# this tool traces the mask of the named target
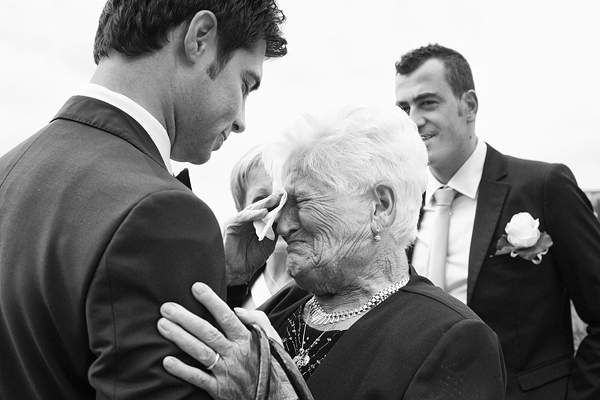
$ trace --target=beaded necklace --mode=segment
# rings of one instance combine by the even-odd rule
[[[299,349],[297,349],[297,354],[293,359],[294,363],[298,366],[298,368],[304,367],[308,365],[310,361],[309,351],[318,343],[321,338],[331,327],[323,331],[312,343],[308,348],[304,349],[303,345],[305,344],[306,328],[308,324],[304,323],[304,332],[302,336],[301,343],[302,343]],[[314,352],[316,353],[321,349],[319,349]]]
[[[325,312],[314,296],[305,304],[309,309],[309,320],[314,325],[320,325],[333,324],[363,314],[379,304],[406,285],[409,280],[409,276],[392,285],[385,288],[371,297],[367,302],[362,305],[349,310],[344,310],[330,313]]]
[[[288,317],[286,331],[282,338],[284,347],[289,354],[300,371],[305,380],[309,378],[313,371],[318,367],[329,351],[345,330],[331,330],[331,326],[323,332],[307,326],[306,322],[302,318],[304,306],[300,306],[295,313]]]

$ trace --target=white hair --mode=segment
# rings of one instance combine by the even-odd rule
[[[270,144],[263,153],[265,167],[272,175],[276,184],[282,186],[297,174],[326,185],[334,192],[351,195],[361,195],[373,190],[381,184],[391,187],[396,199],[396,217],[390,231],[400,245],[406,246],[416,237],[418,217],[427,180],[426,169],[428,161],[426,148],[418,133],[417,127],[404,111],[393,105],[374,106],[353,102],[324,107],[305,114],[289,128],[282,133],[282,139]]]

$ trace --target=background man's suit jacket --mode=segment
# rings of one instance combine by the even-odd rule
[[[489,145],[478,195],[478,200],[469,260],[467,303],[498,335],[502,344],[508,375],[507,399],[600,399],[600,225],[593,214],[591,205],[585,194],[579,189],[571,172],[566,166],[519,159],[503,155]],[[509,255],[494,256],[496,245],[513,215],[520,212],[528,212],[540,222],[539,230],[550,235],[554,243],[538,266],[519,257],[513,258]],[[580,316],[589,325],[587,337],[581,344],[574,359],[569,298],[572,298]]]
[[[176,355],[194,363],[156,331],[160,304],[174,300],[211,321],[208,313],[192,298],[191,285],[198,280],[207,283],[221,296],[225,297],[225,275],[222,239],[217,221],[209,207],[168,172],[154,143],[138,123],[121,110],[98,100],[77,96],[69,100],[49,125],[0,159],[0,399],[158,399],[209,398],[206,394],[171,376],[163,368],[161,362],[166,355]]]

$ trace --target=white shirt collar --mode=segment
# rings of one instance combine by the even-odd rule
[[[170,157],[171,145],[167,131],[153,115],[133,100],[119,93],[110,90],[100,85],[89,83],[79,89],[78,94],[100,100],[110,104],[120,109],[129,115],[139,123],[146,131],[158,149],[168,171],[172,174],[172,169],[170,161]]]
[[[475,200],[477,197],[479,184],[482,176],[487,151],[487,147],[483,141],[478,139],[476,146],[472,154],[452,177],[446,186],[451,187],[461,194]],[[440,187],[445,185],[439,182],[428,168],[428,183],[425,198],[425,204],[429,204],[434,192]]]

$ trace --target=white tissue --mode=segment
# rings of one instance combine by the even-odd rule
[[[268,214],[264,217],[262,219],[253,221],[257,237],[258,237],[259,241],[263,240],[265,236],[271,240],[275,240],[275,235],[272,226],[276,218],[285,204],[287,200],[287,192],[283,189],[274,187],[273,193],[281,193],[282,195],[279,205],[274,209],[268,212]]]

